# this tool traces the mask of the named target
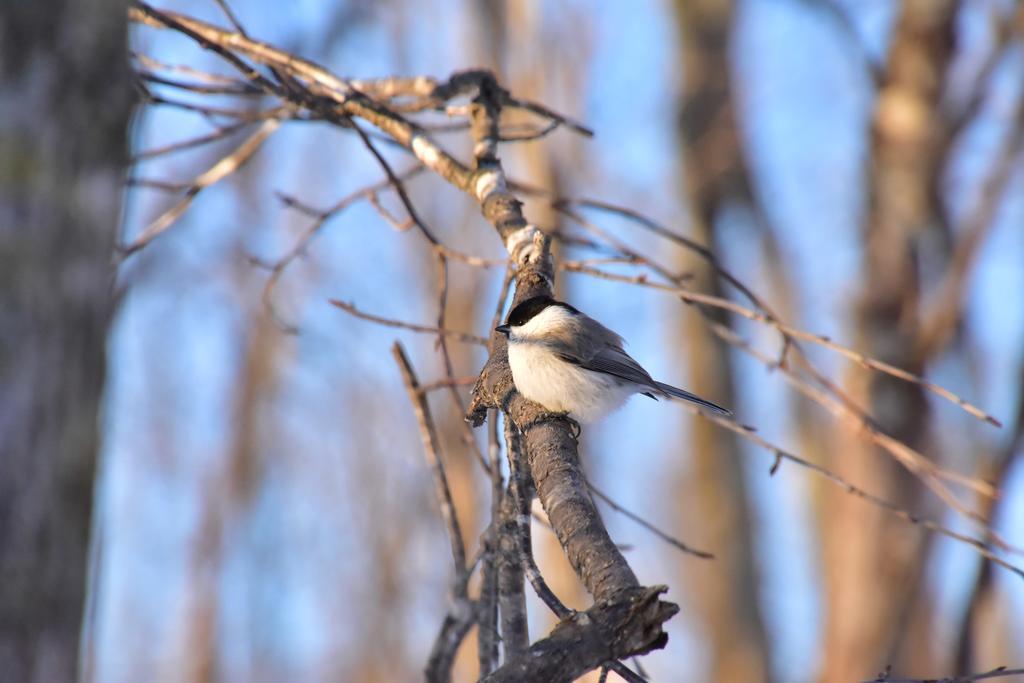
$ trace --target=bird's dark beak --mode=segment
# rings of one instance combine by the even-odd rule
[[[510,327],[506,323],[495,328],[495,332],[496,331],[507,337],[508,337],[510,332]]]

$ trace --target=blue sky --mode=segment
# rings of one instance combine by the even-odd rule
[[[329,659],[357,657],[361,633],[337,615],[368,597],[344,592],[367,571],[362,554],[374,524],[360,497],[358,458],[368,449],[375,454],[372,475],[420,516],[423,534],[410,542],[406,580],[416,584],[402,631],[413,658],[424,658],[443,605],[447,562],[410,411],[392,402],[402,389],[387,348],[395,337],[403,339],[423,377],[438,377],[441,368],[431,340],[354,320],[325,304],[328,296],[354,301],[365,310],[424,323],[422,243],[383,224],[369,207],[358,205],[330,223],[278,289],[280,309],[303,333],[280,338],[282,365],[261,445],[265,477],[222,548],[223,572],[207,577],[219,598],[224,672],[242,677],[256,652],[282,676],[315,680]],[[233,437],[233,404],[241,341],[259,304],[260,272],[245,266],[245,253],[271,258],[284,252],[309,221],[281,207],[269,191],[246,193],[249,183],[297,195],[320,207],[380,175],[357,141],[321,125],[284,126],[239,176],[202,194],[183,220],[125,267],[120,278],[132,285],[112,331],[98,520],[104,536],[97,623],[100,669],[112,680],[129,680],[141,670],[169,675],[189,640],[182,629],[204,570],[189,565],[208,491]],[[862,163],[872,100],[850,36],[804,1],[740,1],[733,72],[741,86],[743,126],[760,197],[774,222],[800,298],[800,326],[844,341],[858,287]],[[595,140],[579,144],[587,169],[568,179],[570,191],[627,204],[685,231],[674,116],[679,72],[674,24],[662,3],[570,3],[543,16],[550,27],[574,26],[587,63],[583,81],[551,103],[595,129]],[[324,53],[310,54],[333,3],[308,1],[289,3],[236,2],[236,10],[251,34],[317,59],[340,74],[361,77],[415,72],[442,76],[468,65],[466,4],[450,0],[381,9]],[[780,681],[812,680],[822,623],[807,474],[790,467],[769,479],[770,457],[749,447],[749,477],[756,519],[764,607]],[[1007,305],[1005,292],[1024,292],[1024,171],[1018,166],[973,276],[966,311],[975,365],[938,364],[934,378],[1008,420],[1019,397],[1024,307]],[[674,493],[658,473],[679,467],[665,441],[679,437],[680,411],[637,400],[589,432],[588,465],[597,481],[621,502],[669,527],[673,524],[664,501]],[[659,376],[685,384],[684,362],[665,350],[671,299],[581,277],[566,276],[572,302],[627,335],[632,353]],[[955,216],[970,206],[1020,87],[1021,54],[1017,50],[999,69],[996,90],[958,152],[946,195]],[[796,446],[788,416],[777,411],[788,390],[760,365],[739,358],[740,412],[764,434],[785,446]],[[606,516],[614,538],[636,546],[629,557],[648,584],[677,580],[680,558],[619,516]],[[956,615],[977,558],[968,550],[940,541],[932,581],[947,616]],[[701,633],[685,611],[671,624],[672,643],[646,663],[658,681],[685,663],[700,681]],[[765,287],[753,230],[738,211],[723,222],[726,262],[757,288]],[[135,145],[140,149],[207,131],[202,120],[173,110],[149,111],[139,119]],[[883,55],[892,2],[849,2],[855,26],[871,57]],[[463,219],[464,198],[426,177],[411,185],[442,232]],[[216,61],[180,39],[148,30],[137,35],[138,46],[169,61],[213,66]],[[199,152],[144,165],[141,176],[189,179],[213,159]],[[1024,546],[1024,474],[1018,466],[1000,528],[1012,541]],[[155,192],[130,192],[124,232],[132,237],[167,204]],[[937,418],[993,448],[1006,434],[972,425],[952,409],[936,404]],[[478,332],[485,330],[502,274],[458,275],[484,298]],[[967,45],[986,41],[981,1],[964,14]],[[166,7],[218,21],[213,2],[180,2]],[[490,257],[502,252],[483,222],[471,248]],[[1024,614],[1024,588],[1000,573],[1017,615]],[[393,25],[400,20],[406,27],[431,26],[396,43]],[[813,352],[835,374],[845,367],[835,356]],[[470,375],[484,359],[477,351],[460,371]],[[382,416],[393,413],[403,429],[386,428]],[[957,67],[970,78],[970,61]]]

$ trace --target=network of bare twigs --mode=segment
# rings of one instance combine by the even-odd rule
[[[491,479],[495,503],[492,526],[474,558],[464,546],[447,481],[440,444],[425,396],[429,391],[445,391],[458,416],[468,409],[459,390],[476,379],[455,376],[449,346],[451,342],[489,346],[495,339],[448,326],[449,263],[454,260],[475,268],[506,268],[504,286],[495,311],[496,325],[513,281],[512,261],[482,258],[443,243],[416,208],[405,186],[412,178],[429,172],[474,195],[472,166],[447,154],[433,138],[442,133],[474,131],[469,107],[457,102],[485,87],[478,71],[459,73],[444,81],[424,76],[362,80],[339,77],[324,68],[250,37],[224,3],[218,2],[232,28],[226,29],[136,2],[129,13],[133,22],[182,34],[224,59],[238,74],[229,77],[188,66],[167,64],[147,55],[134,54],[139,92],[148,105],[181,108],[207,119],[213,130],[197,137],[137,153],[134,160],[151,159],[244,136],[241,142],[207,169],[183,184],[133,176],[131,183],[165,190],[179,199],[121,247],[122,258],[129,257],[173,227],[200,193],[234,173],[287,121],[326,121],[357,136],[385,176],[323,209],[310,206],[298,197],[278,195],[283,205],[309,218],[309,225],[292,247],[275,261],[253,261],[269,273],[262,299],[284,331],[298,331],[277,312],[274,293],[285,271],[309,250],[314,239],[332,220],[357,203],[366,202],[395,230],[414,230],[435,257],[436,316],[428,323],[409,322],[366,311],[340,298],[330,301],[342,311],[373,323],[434,336],[443,361],[444,375],[436,381],[422,384],[399,344],[393,350],[415,411],[451,546],[454,565],[453,604],[431,655],[431,667],[449,669],[455,649],[473,624],[481,622],[480,657],[483,672],[493,671],[498,662],[495,616],[500,595],[495,558],[507,550],[499,524],[504,487],[500,464],[501,440],[492,411],[487,452],[482,451],[467,424],[461,438]],[[798,466],[909,523],[968,545],[988,560],[1024,578],[1024,569],[1006,558],[1023,552],[1008,543],[970,503],[974,499],[999,495],[991,482],[943,467],[926,455],[884,432],[876,421],[810,358],[805,345],[821,346],[862,367],[915,385],[984,422],[999,427],[999,420],[974,404],[923,377],[865,355],[831,339],[789,324],[706,247],[639,212],[603,201],[559,196],[524,182],[508,182],[509,191],[547,203],[576,229],[548,235],[575,247],[584,257],[555,264],[560,270],[657,291],[695,309],[719,340],[777,372],[798,392],[835,417],[857,427],[862,438],[878,446],[928,487],[943,503],[973,526],[975,533],[963,533],[867,491],[839,475],[762,437],[754,427],[692,410],[771,454],[771,475],[785,462]],[[593,216],[623,217],[635,229],[698,255],[732,288],[730,299],[694,291],[687,278],[632,246],[632,234],[613,234]],[[520,99],[499,89],[495,95],[503,108],[529,112],[537,125],[502,128],[493,143],[538,140],[563,127],[589,137],[588,128],[535,102]],[[522,569],[545,601],[561,619],[571,614],[547,589],[529,553],[529,522],[515,530]],[[772,329],[779,343],[771,352],[752,344],[718,318],[720,311]],[[600,490],[593,494],[673,547],[700,558],[712,558],[629,511]],[[529,475],[509,481],[516,520],[529,519]],[[409,165],[396,171],[380,151],[382,145],[408,152]],[[446,125],[417,122],[418,115],[441,112],[450,119]],[[469,598],[469,579],[480,568],[481,596]],[[606,665],[630,680],[643,680],[619,662]],[[403,208],[399,217],[380,200],[385,195]],[[234,98],[236,106],[210,103],[210,96]],[[513,433],[505,441],[510,452],[518,447]],[[517,611],[513,602],[501,602],[502,610]]]

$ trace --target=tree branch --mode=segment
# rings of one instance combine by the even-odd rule
[[[659,596],[668,589],[664,585],[647,588],[635,588],[611,602],[600,602],[587,611],[578,613],[557,625],[548,637],[533,644],[526,656],[513,660],[482,680],[486,683],[510,683],[514,681],[570,681],[607,662],[663,648],[668,641],[661,625],[679,611],[676,605],[659,600]]]

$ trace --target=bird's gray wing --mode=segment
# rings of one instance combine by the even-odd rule
[[[586,358],[581,357],[577,354],[565,353],[564,351],[559,354],[563,359],[585,369],[610,375],[635,384],[650,388],[659,393],[663,393],[651,376],[631,357],[623,349],[612,346],[604,346],[591,356]]]
[[[623,349],[612,346],[605,346],[590,358],[584,359],[570,353],[559,353],[560,357],[567,361],[589,370],[608,374],[629,382],[652,389],[652,392],[642,392],[647,396],[656,399],[655,394],[668,398],[677,398],[695,403],[723,415],[732,416],[731,411],[689,392],[655,380],[631,357]]]

